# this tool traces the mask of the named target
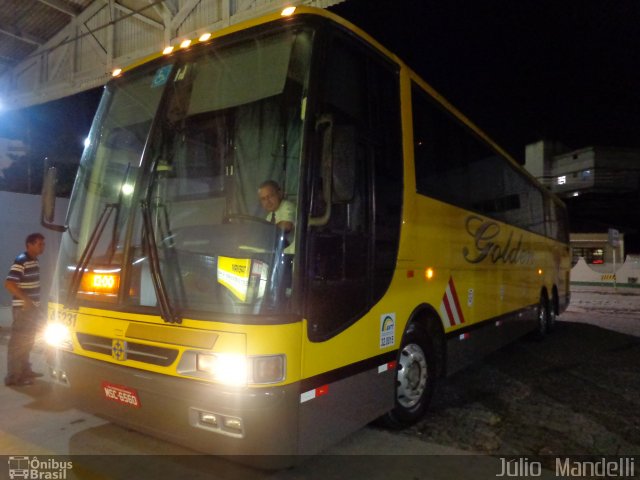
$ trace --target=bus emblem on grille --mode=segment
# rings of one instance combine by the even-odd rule
[[[112,355],[116,360],[121,361],[125,361],[127,358],[127,342],[122,340],[116,339],[112,339]]]

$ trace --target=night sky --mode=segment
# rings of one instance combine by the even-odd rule
[[[330,9],[362,27],[403,59],[428,82],[520,161],[524,159],[524,145],[542,138],[557,140],[572,148],[596,145],[605,146],[640,146],[640,2],[632,0],[349,0]],[[46,154],[68,161],[79,157],[101,89],[21,111],[0,114],[0,136],[29,126],[32,141],[42,142]]]
[[[402,58],[428,82],[519,160],[524,158],[524,145],[542,138],[557,140],[572,148],[596,145],[605,146],[640,146],[640,2],[624,0],[596,1],[582,0],[350,0],[331,9],[357,23]]]
[[[78,162],[84,146],[84,140],[88,134],[103,88],[101,87],[58,100],[30,107],[20,110],[0,112],[0,137],[11,138],[19,138],[30,145],[36,156],[46,156],[64,163]]]

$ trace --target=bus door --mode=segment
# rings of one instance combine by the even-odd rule
[[[379,318],[370,311],[387,290],[395,268],[401,219],[402,187],[402,161],[400,145],[399,84],[396,67],[379,59],[373,52],[337,33],[328,41],[320,82],[320,100],[317,104],[315,141],[310,176],[310,208],[307,230],[305,274],[305,316],[308,322],[307,338],[304,343],[302,374],[302,393],[326,390],[326,394],[302,403],[301,426],[302,450],[315,444],[328,444],[394,407],[393,373],[382,377],[373,372],[373,364],[382,353],[376,335],[379,329]]]

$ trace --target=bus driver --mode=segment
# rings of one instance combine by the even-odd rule
[[[260,184],[258,191],[258,195],[263,209],[267,212],[266,220],[276,225],[286,232],[289,244],[284,251],[285,254],[293,255],[295,251],[294,238],[295,205],[290,201],[283,198],[283,193],[278,183],[272,180],[267,180]]]

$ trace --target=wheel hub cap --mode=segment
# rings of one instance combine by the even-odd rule
[[[428,369],[426,359],[424,352],[420,346],[416,344],[409,344],[404,347],[400,356],[400,363],[398,373],[398,379],[397,400],[403,407],[408,408],[415,406],[420,400],[425,390],[428,376]]]

